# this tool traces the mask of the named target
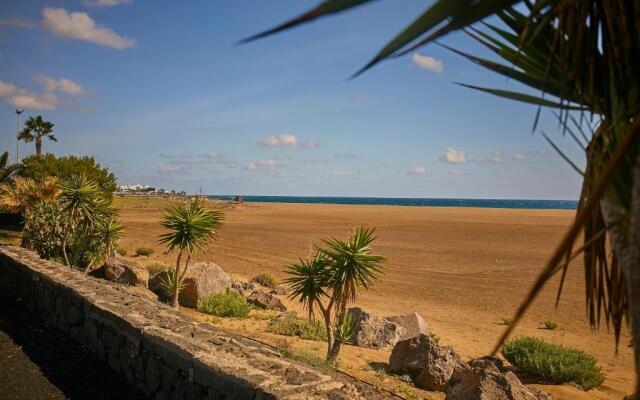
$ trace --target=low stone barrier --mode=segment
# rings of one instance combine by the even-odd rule
[[[248,339],[219,330],[208,324],[198,322],[160,303],[130,291],[124,286],[94,278],[51,261],[42,260],[33,252],[14,246],[0,246],[0,289],[7,295],[21,298],[27,308],[39,313],[44,321],[69,335],[88,350],[107,362],[110,367],[122,374],[151,398],[164,399],[379,399],[391,397],[389,393],[345,376],[317,370],[309,366],[286,359],[269,347]]]

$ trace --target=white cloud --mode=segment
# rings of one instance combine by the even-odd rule
[[[5,26],[10,26],[20,28],[29,29],[34,28],[38,25],[35,22],[30,20],[18,18],[17,17],[13,17],[9,19],[0,20],[0,26],[7,25]]]
[[[58,101],[58,99],[56,95],[52,93],[46,93],[40,94],[17,88],[15,85],[1,81],[0,82],[0,95],[6,102],[14,107],[20,108],[40,110],[52,110],[56,108]]]
[[[466,153],[462,150],[458,150],[451,147],[447,147],[443,155],[441,155],[439,159],[444,162],[455,164],[463,164],[467,162]]]
[[[461,176],[466,175],[466,172],[462,169],[450,169],[449,172],[452,175],[457,176]]]
[[[427,168],[426,168],[423,166],[414,166],[406,173],[409,175],[426,175],[428,172]]]
[[[63,37],[87,41],[118,49],[125,49],[135,46],[135,41],[119,35],[109,28],[98,26],[94,20],[86,13],[82,12],[76,12],[68,13],[65,9],[45,7],[42,12],[43,16],[42,25],[45,29],[54,34]]]
[[[190,168],[190,165],[181,163],[164,163],[159,166],[159,167],[157,172],[167,174],[181,173],[185,173],[189,172]]]
[[[443,71],[443,65],[442,61],[435,58],[429,56],[425,56],[415,52],[412,57],[412,63],[419,68],[430,71],[440,73]]]
[[[264,170],[271,170],[278,166],[278,164],[276,160],[272,159],[268,159],[266,160],[262,160],[251,162],[244,167],[244,169],[249,171]]]
[[[330,175],[330,176],[335,177],[347,177],[355,175],[352,173],[354,172],[343,170],[336,170],[338,171],[333,171]]]
[[[318,146],[318,143],[309,141],[299,141],[297,137],[293,134],[282,134],[280,135],[274,135],[267,137],[263,139],[258,142],[259,145],[269,147],[292,148],[314,148]]]
[[[485,163],[494,164],[503,163],[504,161],[504,156],[502,152],[498,151],[496,151],[487,157],[483,158],[477,158],[474,160],[478,163]]]
[[[37,77],[36,76],[36,80],[44,85],[46,91],[51,91],[58,90],[64,92],[68,94],[79,96],[85,95],[86,93],[82,85],[71,80],[66,78],[61,78],[57,79],[47,76],[41,75]]]
[[[514,153],[513,160],[516,161],[525,161],[527,158],[525,154],[521,153],[516,153],[515,155]]]
[[[93,6],[98,7],[111,7],[123,4],[129,4],[133,1],[129,0],[83,0],[82,3],[86,6],[91,7]]]
[[[237,161],[226,158],[225,155],[215,152],[210,152],[210,153],[198,155],[198,158],[202,160],[208,164],[217,164],[226,166],[230,168],[236,167]]]

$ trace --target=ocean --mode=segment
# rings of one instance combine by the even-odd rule
[[[577,201],[567,200],[529,200],[507,199],[456,199],[434,198],[391,198],[369,197],[330,197],[298,196],[243,196],[244,202],[304,203],[325,204],[381,205],[418,206],[441,207],[463,207],[496,208],[539,209],[552,209],[573,210],[577,208]],[[236,196],[222,195],[210,195],[209,198],[224,200],[231,200]]]

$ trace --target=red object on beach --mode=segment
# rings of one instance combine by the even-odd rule
[[[237,195],[236,197],[235,195],[234,201],[238,204],[243,204],[244,202],[244,200],[242,196]]]

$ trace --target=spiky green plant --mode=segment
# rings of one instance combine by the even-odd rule
[[[347,305],[357,299],[358,289],[367,289],[378,279],[381,272],[381,264],[386,260],[383,256],[371,254],[371,245],[375,239],[375,230],[363,226],[355,229],[345,241],[335,238],[323,240],[316,248],[315,254],[307,260],[301,260],[288,266],[285,271],[290,276],[284,281],[290,285],[291,292],[290,298],[299,300],[312,318],[317,310],[322,314],[327,332],[327,361],[334,364],[342,344],[350,338],[353,331],[353,322],[346,312]]]
[[[215,239],[217,230],[222,226],[223,215],[221,211],[206,208],[198,199],[177,204],[166,210],[161,225],[169,231],[160,236],[160,243],[166,245],[168,253],[178,250],[174,271],[178,287],[182,284],[190,265],[190,259],[193,254],[203,253],[211,240]],[[171,295],[171,305],[177,309],[179,305],[179,291],[175,290]]]
[[[0,184],[8,181],[19,168],[18,164],[8,164],[9,154],[6,150],[0,157]]]
[[[482,0],[435,0],[412,22],[379,51],[356,75],[384,60],[403,55],[455,31],[464,30],[503,60],[503,64],[453,50],[475,63],[541,92],[540,96],[472,85],[465,86],[510,99],[561,110],[557,117],[564,131],[570,134],[586,152],[587,164],[584,172],[571,163],[585,178],[574,222],[560,242],[496,347],[501,345],[547,282],[556,274],[561,273],[563,282],[570,260],[584,253],[586,301],[591,326],[598,327],[603,316],[607,324],[611,323],[618,344],[623,319],[630,323],[634,346],[636,373],[640,372],[640,180],[640,89],[640,64],[636,61],[640,50],[640,4],[636,1],[574,0]],[[326,16],[367,4],[374,0],[326,0],[307,12],[274,28],[244,40],[251,41]],[[470,26],[496,14],[506,27],[486,23],[484,32]],[[581,233],[584,244],[574,251]],[[607,252],[607,241],[613,244],[613,252]],[[640,380],[636,380],[636,393],[640,393]],[[535,131],[540,111],[539,107],[534,124]],[[557,146],[552,145],[569,162]]]
[[[40,157],[42,150],[42,139],[47,138],[52,141],[57,142],[56,138],[52,133],[54,124],[48,121],[45,121],[40,115],[35,117],[29,117],[25,122],[25,127],[18,135],[18,139],[26,142],[27,143],[35,141],[36,155]]]

